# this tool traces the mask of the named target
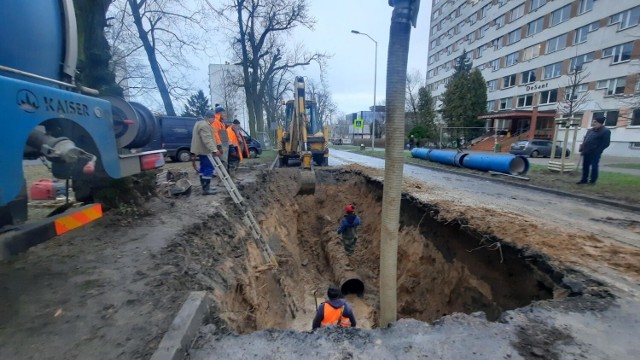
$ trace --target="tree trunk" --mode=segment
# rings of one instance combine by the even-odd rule
[[[255,128],[256,130],[256,122],[254,106],[254,101],[253,96],[249,88],[245,85],[245,97],[249,120],[249,133],[251,137],[256,137],[257,139]]]
[[[386,85],[386,123],[387,131],[385,155],[385,169],[380,241],[380,300],[379,323],[381,327],[386,327],[397,320],[397,259],[398,237],[404,158],[404,118],[406,75],[410,36],[409,9],[410,0],[396,0],[391,20],[388,53],[387,80]]]
[[[105,15],[111,0],[102,0],[98,1],[90,0],[74,0],[78,30],[78,49],[79,53],[78,64],[79,75],[77,77],[77,81],[85,86],[99,90],[104,95],[122,96],[123,92],[115,81],[115,76],[109,65],[111,57],[109,46],[104,34],[104,29],[106,25]]]
[[[128,0],[137,30],[142,43],[148,58],[149,63],[162,100],[166,111],[166,115],[172,116],[176,116],[168,88],[165,81],[157,59],[154,46],[151,43],[143,26],[140,11],[140,7],[136,0]]]

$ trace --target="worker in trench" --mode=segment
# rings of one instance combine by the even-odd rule
[[[316,329],[320,327],[334,326],[347,327],[356,327],[356,320],[351,307],[342,297],[341,291],[334,287],[329,287],[327,293],[328,301],[320,304],[312,323],[312,329]]]
[[[357,238],[357,229],[361,222],[359,217],[355,213],[355,205],[350,204],[345,207],[345,214],[341,220],[337,233],[342,235],[342,240],[346,254],[350,256],[354,254]]]

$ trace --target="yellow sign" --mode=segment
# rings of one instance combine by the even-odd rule
[[[355,119],[354,120],[354,124],[353,122],[354,129],[363,129],[364,127],[364,120],[359,118]]]

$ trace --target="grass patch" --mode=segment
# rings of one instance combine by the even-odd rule
[[[620,164],[610,164],[606,166],[609,167],[626,169],[639,169],[640,171],[640,163],[622,163]]]

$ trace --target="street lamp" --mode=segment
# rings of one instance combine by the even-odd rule
[[[371,137],[371,141],[372,151],[374,148],[375,134],[376,114],[377,116],[376,109],[376,96],[377,74],[377,41],[367,34],[356,30],[351,30],[351,33],[362,35],[367,37],[374,42],[375,46],[374,70],[374,94],[373,113],[372,132]]]

